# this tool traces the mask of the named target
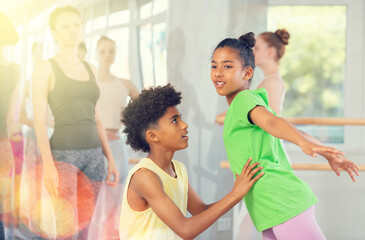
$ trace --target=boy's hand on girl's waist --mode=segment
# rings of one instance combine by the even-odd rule
[[[252,158],[250,158],[246,163],[244,166],[240,175],[236,174],[236,179],[232,191],[236,197],[240,200],[246,195],[256,181],[257,181],[263,176],[264,172],[262,172],[258,174],[254,178],[254,175],[264,168],[261,166],[257,166],[261,163],[257,162],[256,162],[250,165]]]

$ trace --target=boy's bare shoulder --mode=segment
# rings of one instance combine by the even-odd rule
[[[157,187],[162,187],[162,183],[161,180],[157,174],[149,169],[145,168],[139,168],[133,175],[130,181],[130,186],[135,189],[140,189],[145,190]]]

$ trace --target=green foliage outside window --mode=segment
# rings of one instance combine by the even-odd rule
[[[274,31],[279,28],[286,28],[291,35],[285,54],[281,62],[281,72],[287,89],[283,112],[283,116],[308,117],[344,117],[344,111],[345,63],[346,53],[346,6],[273,6],[268,8],[268,31]],[[327,135],[323,140],[333,142],[343,142],[343,127],[320,127],[327,128],[328,131],[320,130],[318,134]],[[319,128],[307,126],[312,130],[312,134],[316,135]]]

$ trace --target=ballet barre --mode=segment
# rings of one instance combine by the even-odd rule
[[[297,163],[293,163],[292,166],[293,170],[309,170],[328,171],[332,171],[332,168],[327,164],[317,164]],[[229,162],[227,161],[221,161],[220,163],[220,167],[224,169],[229,168],[230,168]],[[359,169],[359,171],[365,171],[365,165],[358,165]],[[340,171],[345,171],[342,169],[340,169]]]
[[[293,163],[292,166],[293,170],[308,170],[327,171],[332,171],[331,167],[327,164],[318,164],[298,163]],[[220,164],[220,168],[225,169],[229,169],[230,167],[229,162],[227,161],[221,161]],[[128,164],[136,164],[142,159],[136,158],[130,158],[128,162],[130,163]],[[365,165],[358,165],[359,169],[359,171],[365,171]],[[340,169],[340,171],[345,171],[342,169]]]
[[[141,159],[137,158],[130,158],[128,161],[129,164],[135,164],[139,163]]]
[[[311,118],[291,117],[287,117],[286,120],[295,125],[365,125],[365,118]]]
[[[365,125],[365,118],[329,118],[325,117],[321,118],[298,117],[285,117],[286,120],[295,125]],[[218,116],[215,121],[219,124],[223,125],[224,123],[225,116]]]

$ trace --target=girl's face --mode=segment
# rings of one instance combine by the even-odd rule
[[[263,39],[260,35],[256,39],[256,43],[254,47],[253,46],[253,50],[255,57],[255,62],[256,66],[263,67],[261,66],[265,65],[268,60],[272,54],[271,53],[272,50],[268,45]]]
[[[249,85],[249,80],[252,76],[252,68],[248,67],[243,69],[243,65],[241,59],[238,57],[237,50],[229,47],[225,47],[216,49],[212,57],[211,66],[211,78],[214,85],[218,94],[222,96],[226,96],[229,103],[232,101],[236,94],[243,90],[248,89]]]
[[[115,59],[116,49],[115,43],[109,40],[105,40],[100,42],[97,48],[97,57],[99,65],[100,66],[111,66],[113,63]]]
[[[63,12],[56,18],[55,23],[55,28],[52,32],[55,39],[58,44],[63,45],[69,47],[77,47],[80,42],[81,42],[82,36],[82,26],[80,16],[73,12]]]

